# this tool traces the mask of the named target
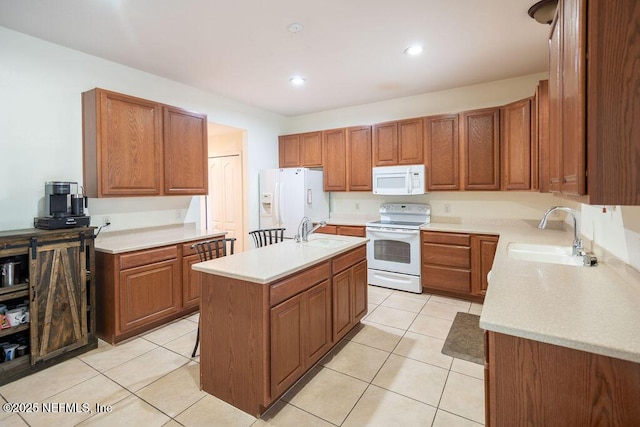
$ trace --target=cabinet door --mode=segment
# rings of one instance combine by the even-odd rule
[[[461,135],[464,164],[465,190],[500,190],[500,185],[499,114],[500,108],[490,108],[465,112],[461,114]]]
[[[329,280],[324,281],[305,292],[305,297],[307,305],[306,320],[306,324],[307,328],[304,334],[306,347],[305,351],[306,359],[306,366],[309,367],[318,361],[330,348],[332,344],[331,312],[331,284]]]
[[[550,192],[561,192],[562,126],[562,81],[561,58],[562,52],[561,47],[562,35],[560,29],[562,25],[562,7],[558,7],[558,18],[552,25],[552,29],[549,42],[549,62],[550,70],[548,87],[549,109],[549,141],[548,164],[548,188]]]
[[[31,307],[31,363],[50,358],[82,346],[88,344],[87,303],[85,276],[86,259],[84,250],[78,241],[44,246],[38,249],[37,257],[32,262],[31,279],[34,290]]]
[[[562,85],[562,193],[574,195],[586,195],[586,182],[585,164],[586,160],[585,117],[586,70],[585,66],[586,46],[586,0],[565,0],[559,3],[563,10],[562,27],[562,49],[564,53],[561,57]]]
[[[354,307],[353,300],[353,292],[352,273],[351,269],[347,269],[333,277],[332,291],[333,303],[333,338],[334,342],[339,341],[350,329],[353,317],[353,311]]]
[[[322,148],[322,132],[311,132],[309,133],[300,134],[300,150],[301,166],[306,167],[323,167]]]
[[[182,308],[197,306],[199,306],[201,285],[201,274],[191,269],[193,264],[200,262],[198,255],[191,255],[183,257],[182,265],[182,274],[183,278],[182,287]]]
[[[502,190],[531,190],[531,99],[527,98],[502,107],[501,116],[501,156]]]
[[[363,127],[353,127],[347,129],[348,186],[349,191],[372,191],[372,151],[371,126],[365,126]]]
[[[190,112],[174,107],[164,107],[164,194],[195,195],[206,195],[208,191],[208,164],[207,119],[206,115]]]
[[[346,191],[347,187],[346,180],[346,129],[335,129],[323,132],[323,147],[324,169],[324,191]]]
[[[427,166],[427,187],[429,191],[442,190],[450,191],[459,189],[460,176],[459,175],[459,147],[458,114],[427,117],[424,120],[424,132],[426,144],[426,155],[425,162]]]
[[[162,106],[157,103],[106,91],[99,91],[100,112],[97,121],[97,166],[99,184],[97,196],[147,196],[160,195],[163,187],[162,182],[163,135],[162,124]],[[85,165],[86,169],[94,165]]]
[[[472,235],[472,253],[471,266],[473,275],[472,278],[472,294],[485,296],[488,285],[488,281],[487,276],[492,267],[498,242],[498,236]]]
[[[299,133],[294,135],[279,136],[279,168],[300,167],[300,137]]]
[[[354,298],[353,297],[354,305],[354,316],[353,323],[357,322],[361,320],[367,312],[368,308],[368,277],[367,262],[364,260],[352,267],[353,276]]]
[[[373,126],[373,162],[374,166],[381,166],[398,165],[398,129],[397,122],[391,122],[389,123],[378,124]]]
[[[539,82],[536,93],[536,101],[535,105],[536,111],[536,119],[535,124],[536,128],[538,155],[538,161],[537,165],[539,174],[539,189],[540,193],[549,192],[550,174],[549,175],[550,167],[549,124],[549,80],[543,80]],[[532,163],[532,168],[535,168],[535,163]],[[535,145],[536,140],[534,138],[533,142]],[[537,148],[534,146],[533,151]]]
[[[305,359],[303,345],[304,314],[303,299],[303,294],[299,294],[270,309],[271,377],[271,396],[278,396],[288,389],[305,371]]]
[[[398,164],[422,164],[424,160],[423,151],[423,125],[421,119],[412,119],[398,122]]]
[[[119,310],[119,324],[116,328],[118,332],[124,332],[139,326],[145,325],[179,311],[181,304],[181,285],[180,270],[177,258],[120,271],[118,295],[120,305]]]

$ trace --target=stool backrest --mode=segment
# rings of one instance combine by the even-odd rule
[[[205,261],[224,256],[231,255],[234,253],[234,247],[236,238],[218,238],[196,243],[191,246],[192,249],[195,249],[201,261]]]
[[[256,230],[249,232],[253,239],[256,248],[273,244],[281,242],[284,240],[284,232],[285,228],[272,228],[270,229],[262,229]]]

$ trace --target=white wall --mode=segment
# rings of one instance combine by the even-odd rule
[[[257,171],[277,166],[277,136],[284,131],[285,117],[206,92],[166,79],[47,42],[0,27],[0,204],[0,230],[14,229],[31,227],[44,195],[44,183],[51,180],[82,181],[82,137],[81,92],[99,87],[173,105],[207,114],[210,121],[247,130],[246,150],[248,171],[247,197],[257,193]],[[195,221],[200,219],[200,197],[180,197],[91,199],[88,204],[93,224],[102,224],[103,215],[110,216],[112,230]],[[248,203],[250,223],[257,227],[257,202]]]
[[[548,73],[539,73],[520,77],[419,95],[316,113],[297,116],[290,118],[286,125],[286,133],[293,133],[379,123],[386,121],[448,113],[455,113],[467,110],[504,105],[508,103],[534,95],[538,81],[548,78]]]

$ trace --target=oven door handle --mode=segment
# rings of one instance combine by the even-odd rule
[[[403,230],[391,229],[369,228],[366,230],[372,233],[380,233],[399,234],[419,234],[421,230]]]

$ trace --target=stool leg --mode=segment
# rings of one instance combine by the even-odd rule
[[[200,334],[200,320],[199,318],[198,325],[197,334],[195,346],[191,356],[192,358],[196,356],[197,349],[198,349]]]

